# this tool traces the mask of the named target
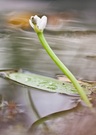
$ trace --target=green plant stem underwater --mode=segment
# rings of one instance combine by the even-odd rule
[[[55,54],[48,44],[44,36],[42,31],[40,32],[41,31],[38,32],[34,31],[36,32],[41,43],[44,48],[48,54],[51,58],[56,64],[60,69],[70,80],[73,84],[75,88],[76,88],[78,92],[81,97],[82,100],[86,103],[88,107],[92,107],[92,105],[89,100],[86,94],[80,85],[77,80],[74,76],[68,69],[59,59]]]

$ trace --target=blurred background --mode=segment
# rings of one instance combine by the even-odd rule
[[[50,46],[56,54],[61,60],[77,78],[90,81],[96,81],[96,0],[0,0],[0,69],[21,68],[32,72],[51,77],[56,78],[57,75],[62,75],[62,72],[58,68],[53,62],[42,47],[37,37],[35,32],[33,30],[29,25],[29,20],[30,16],[36,14],[40,16],[45,15],[48,17],[48,23],[45,29],[44,34]],[[60,111],[60,110],[68,108],[73,102],[69,97],[62,95],[57,96],[57,94],[53,96],[52,94],[48,94],[41,92],[35,92],[33,88],[33,97],[36,107],[42,117],[53,112]],[[16,86],[14,87],[6,81],[0,78],[0,95],[4,96],[4,100],[16,102],[26,106],[24,109],[27,107],[28,116],[31,122],[30,123],[34,122],[37,119],[34,114],[31,110],[27,94],[25,88],[20,87]],[[65,101],[66,103],[65,107],[64,105]],[[58,103],[56,102],[58,98]],[[50,103],[49,101],[50,98]]]
[[[34,11],[46,13],[59,12],[69,12],[71,14],[77,14],[78,16],[82,16],[87,21],[91,22],[91,23],[95,21],[96,21],[95,13],[96,9],[96,1],[94,0],[84,0],[86,1],[80,0],[82,1],[78,0],[58,0],[60,1],[56,0],[26,0],[28,1],[24,0],[1,0],[0,3],[0,11],[2,12],[7,11],[5,12],[12,11],[10,12],[14,11],[18,12],[19,11]]]
[[[0,0],[0,11],[1,15],[0,20],[1,41],[0,45],[1,49],[1,55],[0,59],[3,59],[3,62],[0,63],[0,68],[9,67],[7,68],[15,67],[19,67],[32,70],[32,71],[36,70],[36,72],[41,72],[41,74],[45,74],[50,76],[54,76],[57,74],[61,73],[40,45],[35,33],[34,33],[32,28],[29,25],[28,21],[31,15],[35,15],[36,14],[40,16],[45,15],[48,17],[48,23],[45,31],[45,35],[50,45],[55,52],[59,57],[72,72],[78,77],[90,80],[95,80],[95,64],[94,60],[96,59],[95,51],[96,52],[95,46],[96,40],[95,41],[96,19],[95,13],[96,7],[96,0],[87,0],[83,1],[75,0],[48,0],[11,0]]]

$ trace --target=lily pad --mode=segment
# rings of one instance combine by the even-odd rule
[[[25,86],[38,89],[38,90],[49,91],[47,92],[61,93],[70,95],[74,95],[74,96],[78,95],[78,94],[77,90],[76,90],[71,82],[62,82],[56,79],[40,75],[24,71],[25,70],[10,70],[8,71],[2,71],[0,72],[0,76],[6,79],[10,80],[14,82],[22,85]],[[83,83],[83,86],[81,83],[82,88],[83,87],[87,94],[90,94],[90,91],[87,89],[89,89],[89,85],[87,83]]]

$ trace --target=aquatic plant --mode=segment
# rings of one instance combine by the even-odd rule
[[[41,18],[36,15],[35,16],[31,16],[31,19],[30,17],[29,22],[32,28],[33,28],[37,35],[42,45],[48,54],[51,58],[56,64],[60,69],[70,80],[73,84],[75,88],[76,88],[78,92],[81,97],[81,99],[85,102],[88,107],[92,107],[92,105],[89,100],[86,94],[83,89],[80,85],[77,80],[74,76],[69,70],[60,60],[55,54],[51,48],[50,47],[45,38],[43,34],[43,32],[47,24],[47,18],[46,16],[42,16]]]

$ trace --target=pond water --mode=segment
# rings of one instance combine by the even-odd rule
[[[66,24],[66,21],[63,21],[63,23],[57,26],[52,25],[48,25],[45,30],[44,33],[47,40],[50,45],[50,46],[61,60],[70,70],[77,78],[85,80],[96,80],[96,28],[95,23],[90,24],[92,23],[87,22],[80,18],[69,20]],[[25,69],[28,71],[39,74],[51,77],[56,78],[56,75],[61,74],[63,74],[62,73],[47,54],[39,42],[35,32],[30,28],[22,28],[9,25],[8,25],[6,17],[8,15],[5,11],[5,13],[1,14],[0,21],[0,69],[21,68]],[[55,112],[65,110],[71,108],[76,105],[77,98],[75,97],[70,97],[66,95],[62,95],[57,93],[53,93],[55,94],[40,91],[36,91],[32,89],[31,95],[34,101],[34,103],[41,117],[49,114]],[[0,80],[0,94],[2,94],[3,95],[5,100],[9,101],[13,101],[19,103],[23,106],[25,106],[24,109],[28,116],[29,125],[37,119],[39,118],[33,113],[35,112],[31,109],[28,97],[27,89],[11,83],[11,84],[5,80],[1,79]]]
[[[95,27],[90,26],[86,26],[86,24],[81,24],[83,23],[77,22],[75,25],[72,21],[73,24],[70,23],[66,28],[63,24],[58,30],[58,27],[55,31],[56,27],[51,29],[50,27],[46,28],[45,33],[45,37],[53,50],[56,54],[61,60],[71,71],[74,75],[80,78],[90,80],[96,80],[95,72],[95,62],[94,62],[96,58],[96,48],[95,46],[96,42],[96,38]],[[29,31],[25,29],[13,28],[7,27],[2,21],[0,28],[0,62],[0,67],[1,69],[8,68],[23,68],[29,70],[33,72],[37,72],[45,75],[55,77],[56,74],[61,74],[60,70],[58,68],[53,62],[42,47],[39,41],[35,32],[30,28],[30,30]]]

